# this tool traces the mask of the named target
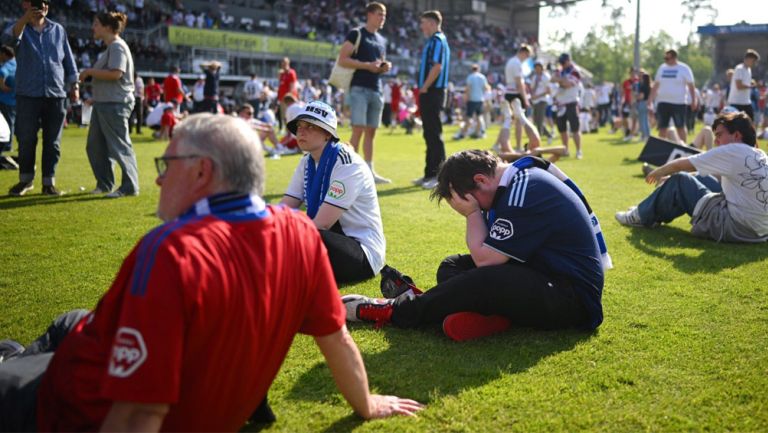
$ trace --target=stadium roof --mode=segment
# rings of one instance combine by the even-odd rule
[[[514,9],[531,9],[552,6],[566,6],[577,3],[582,0],[485,0],[486,4],[496,6],[509,6]]]

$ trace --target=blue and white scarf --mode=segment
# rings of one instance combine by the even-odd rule
[[[304,184],[305,198],[308,216],[313,220],[316,215],[322,202],[328,191],[332,171],[342,146],[341,144],[332,140],[327,143],[323,151],[319,162],[316,168],[313,159],[308,154],[304,175]]]
[[[597,242],[601,256],[601,263],[604,270],[612,269],[613,266],[611,258],[607,251],[607,247],[598,219],[591,208],[582,192],[572,180],[561,170],[552,163],[537,157],[526,156],[515,161],[509,169],[508,179],[512,179],[517,171],[532,168],[540,168],[550,173],[566,184],[579,198],[585,207],[589,215],[592,226],[593,233]]]

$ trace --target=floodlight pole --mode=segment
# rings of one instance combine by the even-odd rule
[[[634,58],[633,65],[635,70],[640,70],[640,1],[642,0],[637,0],[636,21],[635,35],[634,46]]]

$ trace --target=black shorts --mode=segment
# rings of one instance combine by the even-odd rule
[[[580,124],[578,112],[577,102],[571,102],[573,103],[566,104],[565,107],[558,107],[556,121],[559,133],[564,133],[568,129],[568,125],[570,125],[570,132],[575,133],[580,130]]]
[[[737,110],[742,111],[753,121],[754,121],[754,111],[752,105],[750,104],[741,105],[737,104],[729,104],[732,106],[737,109]]]
[[[527,105],[520,94],[506,93],[504,96],[506,101],[511,104],[512,101],[516,99],[520,100],[523,111],[524,110],[528,108]]]
[[[476,113],[479,117],[482,115],[483,105],[483,101],[468,101],[466,104],[466,114],[467,118],[472,118]]]
[[[678,104],[664,103],[660,102],[657,106],[656,117],[658,125],[658,128],[668,128],[669,126],[670,119],[672,119],[676,128],[682,128],[686,126],[686,121],[687,105],[683,104]]]

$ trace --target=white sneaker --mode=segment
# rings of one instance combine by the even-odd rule
[[[575,157],[577,159],[581,159],[583,158],[583,154],[581,150],[577,150]]]
[[[615,215],[616,220],[621,224],[626,226],[635,227],[645,227],[642,223],[640,217],[639,212],[636,206],[632,206],[626,212],[617,212]]]
[[[421,177],[411,181],[412,184],[416,186],[422,186],[423,184],[427,179],[425,177]]]
[[[435,188],[437,186],[438,182],[437,177],[427,179],[421,184],[422,188],[430,190]]]
[[[391,179],[385,178],[374,172],[373,173],[373,177],[376,184],[388,184],[392,183]]]
[[[456,133],[453,137],[454,140],[460,140],[464,138],[463,134],[459,133]]]

